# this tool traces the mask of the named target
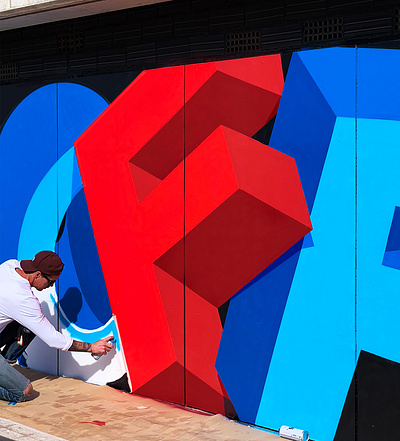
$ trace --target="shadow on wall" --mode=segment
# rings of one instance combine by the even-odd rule
[[[78,320],[78,315],[81,310],[83,302],[82,301],[82,292],[76,287],[70,287],[66,292],[62,299],[60,300],[59,305],[66,315],[71,323],[76,323]]]

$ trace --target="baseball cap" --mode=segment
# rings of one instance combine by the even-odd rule
[[[27,272],[33,272],[38,271],[42,272],[47,275],[60,275],[63,269],[64,265],[61,260],[59,256],[55,253],[51,251],[41,251],[34,256],[32,260],[21,260],[20,263],[22,269]]]

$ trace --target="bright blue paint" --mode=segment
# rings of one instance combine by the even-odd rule
[[[57,222],[57,166],[53,166],[45,176],[37,187],[34,194],[31,199],[25,214],[22,225],[18,245],[18,259],[30,259],[38,252],[42,250],[54,250],[59,225]],[[64,166],[64,159],[69,159],[64,157],[61,162]]]
[[[62,276],[59,280],[57,290],[59,305],[60,309],[69,322],[78,324],[78,318],[84,306],[82,296],[79,280],[77,276],[70,248],[70,242],[67,225],[65,224],[61,237],[58,243],[60,256],[65,265]],[[92,328],[84,326],[85,330]],[[101,326],[101,323],[97,323],[97,327]],[[86,304],[85,307],[88,309]]]
[[[59,290],[60,306],[69,320],[81,328],[90,329],[95,329],[105,324],[112,317],[111,309],[99,259],[83,190],[81,190],[72,202],[67,212],[65,227],[59,243],[60,255],[64,261],[66,274],[63,274],[63,279],[67,282],[65,286],[61,285]]]
[[[85,341],[89,343],[92,343],[98,340],[106,337],[110,335],[117,337],[115,345],[117,350],[120,351],[121,349],[120,341],[114,316],[102,327],[96,330],[89,330],[83,329],[69,322],[69,321],[63,314],[62,310],[58,310],[58,304],[55,298],[50,295],[51,300],[59,314],[60,320],[69,334],[72,338],[81,341]]]
[[[288,73],[270,142],[270,146],[286,154],[295,158],[309,211],[311,211],[325,159],[336,117],[329,105],[300,59],[298,54],[294,54]]]
[[[14,110],[5,124],[0,135],[0,199],[1,203],[0,216],[0,261],[17,257],[19,236],[25,212],[36,189],[45,175],[57,160],[57,152],[55,147],[57,143],[56,98],[56,85],[52,84],[38,89],[22,101]],[[50,195],[50,201],[41,201],[40,208],[50,203],[54,195]],[[32,258],[34,255],[24,255],[24,258]]]
[[[71,202],[75,196],[82,188],[82,182],[81,180],[73,182],[74,174],[74,165],[76,162],[76,156],[74,148],[70,148],[59,160],[54,166],[57,176],[58,191],[57,200],[58,213],[57,222],[57,232],[62,220]]]
[[[276,339],[302,242],[300,241],[258,276],[231,299],[220,344],[216,365],[217,371],[241,420],[254,424]]]
[[[352,48],[327,48],[329,49],[302,51],[298,55],[332,109],[336,116],[347,117],[355,117],[355,103],[356,61],[356,49]]]
[[[393,223],[395,208],[400,206],[400,121],[358,120],[358,280],[357,286],[358,296],[357,308],[358,312],[358,351],[364,350],[396,362],[400,362],[399,342],[400,338],[400,270],[381,265],[387,243],[389,232]],[[399,87],[397,82],[394,87]]]
[[[380,119],[393,120],[400,120],[400,50],[371,49],[358,49],[357,54],[358,67],[357,94],[358,118]]]
[[[302,249],[283,316],[256,420],[256,424],[276,429],[283,425],[295,426],[309,431],[311,438],[320,441],[332,441],[353,374],[355,366],[355,304],[354,300],[355,254],[354,232],[355,228],[354,172],[355,168],[354,120],[338,118],[333,134],[311,216],[314,247]]]
[[[44,249],[55,250],[55,243],[59,228],[64,215],[72,198],[71,187],[73,165],[74,149],[72,148],[53,166],[38,185],[26,211],[20,234],[18,250],[18,259],[30,259],[39,251]],[[58,216],[56,211],[57,205],[59,211]]]
[[[58,83],[58,156],[61,156],[72,147],[74,142],[99,115],[105,110],[108,105],[106,101],[99,95],[86,87],[77,84],[69,83]]]

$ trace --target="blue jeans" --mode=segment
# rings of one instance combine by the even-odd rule
[[[18,402],[23,401],[27,396],[23,393],[30,381],[10,365],[4,357],[0,355],[0,399],[8,401]]]

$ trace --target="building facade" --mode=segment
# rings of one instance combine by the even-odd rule
[[[57,353],[35,340],[26,353],[31,367],[217,413],[275,431],[285,424],[307,430],[312,440],[333,441],[396,439],[400,401],[400,351],[398,347],[400,300],[400,109],[400,8],[390,1],[232,1],[214,2],[181,0],[150,4],[100,13],[94,9],[79,16],[73,15],[52,15],[46,10],[26,12],[30,20],[18,23],[8,7],[1,17],[0,200],[0,258],[28,259],[43,248],[57,251],[66,264],[57,286],[41,293],[43,310],[57,328],[77,339],[94,341],[112,333],[118,337],[113,355],[95,361],[86,354]]]

